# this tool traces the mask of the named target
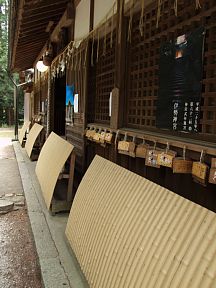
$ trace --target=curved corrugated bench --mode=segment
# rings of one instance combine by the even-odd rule
[[[43,126],[38,124],[39,123],[35,123],[32,127],[28,135],[28,137],[25,144],[25,149],[30,159],[31,157],[33,148],[38,137],[41,132],[44,128]]]
[[[20,130],[18,135],[18,139],[21,145],[23,144],[24,138],[27,131],[28,130],[29,130],[31,123],[30,121],[25,121],[21,129]]]
[[[73,203],[66,229],[66,235],[73,250],[90,287],[103,288],[140,288],[162,287],[183,288],[201,288],[216,287],[216,214],[175,194],[168,190],[119,166],[100,157],[96,156],[87,171],[79,187]]]

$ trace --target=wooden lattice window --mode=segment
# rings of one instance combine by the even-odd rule
[[[145,10],[144,19],[144,36],[142,37],[139,29],[140,13],[135,14],[133,18],[131,43],[128,43],[127,54],[128,79],[126,88],[127,92],[127,100],[126,98],[127,111],[125,119],[125,123],[127,127],[142,129],[155,129],[157,98],[158,94],[159,50],[162,43],[172,40],[179,36],[195,29],[201,26],[205,27],[206,31],[204,57],[204,64],[201,113],[200,127],[199,128],[200,134],[210,135],[215,137],[216,131],[216,37],[216,0],[212,0],[200,1],[201,5],[201,9],[195,10],[195,0],[186,0],[178,1],[178,17],[174,16],[173,1],[169,1],[165,0],[162,6],[161,15],[158,28],[156,28],[157,1]]]
[[[109,101],[110,93],[114,87],[114,81],[115,59],[115,41],[116,37],[115,33],[108,33],[105,39],[103,37],[100,41],[99,46],[98,60],[97,57],[97,41],[95,40],[93,59],[93,64],[90,59],[89,75],[89,84],[88,91],[89,89],[88,100],[88,122],[92,122],[109,123],[110,119],[109,114]],[[112,34],[113,39],[112,46],[110,44]],[[105,49],[104,46],[104,40],[106,42]],[[90,58],[92,58],[91,55],[91,50],[90,53]]]

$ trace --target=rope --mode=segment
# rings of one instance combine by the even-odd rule
[[[88,46],[88,41],[87,39],[85,51],[84,63],[84,67],[86,67],[87,58]]]
[[[114,47],[113,46],[113,36],[114,22],[114,10],[115,6],[113,6],[113,12],[112,10],[113,15],[112,13],[111,25],[111,29],[110,44],[110,48]]]
[[[71,68],[73,71],[74,67],[74,55],[72,55],[71,60]]]
[[[105,16],[97,25],[97,26],[86,35],[84,37],[74,40],[71,41],[64,49],[61,53],[54,58],[52,62],[52,66],[55,65],[61,55],[65,53],[70,46],[71,45],[73,46],[75,43],[86,40],[102,26],[109,17],[111,13],[114,13],[116,4],[117,4],[117,0],[115,0],[114,4],[113,5],[110,10],[109,10]],[[120,1],[125,1],[123,0],[122,0]]]
[[[201,7],[200,0],[195,0],[196,2],[196,9],[202,8]]]
[[[174,0],[174,8],[175,16],[177,16],[178,12],[178,0]]]
[[[156,27],[157,29],[159,25],[159,21],[161,14],[161,10],[162,0],[158,0],[158,5],[157,14]]]
[[[99,57],[99,53],[100,41],[100,35],[99,30],[98,28],[98,32],[97,45],[97,56],[96,61],[98,62]]]
[[[81,70],[82,56],[82,50],[80,50],[80,51],[79,55],[80,53],[79,58],[79,63],[78,70],[80,71]]]
[[[92,43],[91,56],[91,66],[94,66],[94,34],[93,32],[92,39]]]
[[[133,14],[134,2],[134,0],[132,0],[132,4],[130,10],[130,16],[128,30],[128,35],[127,39],[129,43],[130,42],[131,44],[132,29]]]
[[[105,21],[105,33],[103,47],[103,55],[104,57],[106,53],[106,49],[107,35],[107,24]]]
[[[141,0],[141,12],[139,24],[139,28],[141,36],[143,37],[144,33],[144,19],[143,21],[144,15],[144,8],[145,0]]]
[[[74,71],[78,70],[77,69],[78,59],[78,53],[76,53],[75,56],[75,60]]]
[[[121,28],[122,18],[123,10],[124,0],[120,0],[120,8],[119,15],[120,13],[119,17],[119,21],[118,34],[118,43],[120,43],[121,39],[121,31],[122,33]]]

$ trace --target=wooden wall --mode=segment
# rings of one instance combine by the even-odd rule
[[[114,19],[113,34],[110,30],[112,19],[108,19],[108,30],[101,28],[98,42],[98,33],[93,34],[76,50],[67,66],[66,75],[66,81],[68,85],[75,84],[75,93],[79,93],[79,112],[74,114],[73,125],[66,125],[66,139],[75,146],[76,158],[75,177],[78,183],[95,155],[98,154],[187,198],[216,212],[215,185],[209,184],[205,187],[193,182],[191,175],[174,175],[170,168],[154,168],[146,167],[143,160],[123,155],[117,153],[114,143],[103,147],[98,144],[87,141],[84,136],[86,127],[90,122],[109,129],[114,116],[116,129],[126,128],[130,131],[146,132],[144,131],[164,133],[162,135],[180,136],[183,142],[187,137],[192,143],[195,138],[200,141],[209,141],[210,145],[215,149],[216,131],[216,46],[215,42],[216,22],[216,0],[200,1],[202,8],[195,10],[195,0],[178,0],[178,16],[174,16],[173,1],[164,0],[158,29],[156,26],[157,0],[145,7],[143,19],[144,25],[144,36],[140,35],[139,24],[141,12],[139,7],[132,12],[131,38],[128,42],[128,26],[130,22],[130,11],[123,15],[120,5],[121,1],[118,1],[118,9]],[[180,132],[162,131],[156,128],[155,123],[158,88],[158,74],[159,48],[162,42],[171,40],[202,25],[206,27],[204,59],[204,70],[202,86],[202,102],[200,128],[200,133],[194,134],[184,134]],[[117,114],[109,118],[109,96],[113,88],[119,88]],[[89,26],[89,32],[94,26],[93,14],[98,15],[98,11],[93,13],[91,9],[99,9],[91,0]],[[82,24],[82,17],[78,16],[74,31],[71,35],[79,35],[76,27]],[[191,150],[187,154],[195,160],[199,159],[199,153]],[[172,147],[181,155],[183,151],[177,147]],[[205,160],[210,161],[210,157],[208,154]],[[83,5],[82,0],[79,5]]]
[[[158,132],[169,135],[182,137],[182,141],[188,137],[192,143],[195,138],[204,141],[209,141],[214,145],[216,137],[216,86],[214,85],[216,68],[215,55],[215,41],[214,32],[216,28],[216,1],[213,0],[201,1],[202,8],[198,10],[195,9],[194,1],[190,0],[186,1],[178,1],[178,18],[174,14],[172,1],[165,1],[161,12],[161,16],[158,29],[156,23],[157,5],[156,1],[145,10],[144,17],[144,36],[141,36],[139,29],[140,11],[134,12],[132,26],[131,41],[127,41],[127,36],[129,16],[125,16],[124,26],[122,31],[126,31],[125,40],[125,58],[121,61],[125,61],[125,69],[120,81],[123,81],[124,92],[120,91],[123,95],[122,104],[119,108],[119,115],[123,115],[123,121],[118,128],[127,128],[132,131],[149,131]],[[162,131],[156,128],[155,123],[158,88],[158,72],[159,48],[161,43],[174,39],[174,38],[203,25],[206,27],[206,32],[204,58],[204,69],[202,91],[202,105],[201,110],[200,133],[196,134],[184,134],[180,132],[166,131]],[[191,175],[187,175],[173,174],[171,169],[163,167],[158,169],[145,166],[144,160],[123,155],[117,153],[114,144],[103,147],[93,142],[87,141],[86,152],[86,167],[90,164],[95,154],[99,155],[117,163],[122,166],[163,186],[193,201],[216,212],[216,202],[215,185],[209,184],[205,187],[193,181]],[[110,124],[110,119],[107,115],[108,107],[108,93],[112,86],[112,82],[110,78],[111,73],[120,69],[116,64],[116,60],[108,56],[98,62],[93,67],[89,66],[90,75],[89,88],[87,118],[89,123],[94,122],[95,126],[107,128]],[[186,153],[195,160],[199,159],[200,153],[191,150]],[[172,147],[181,156],[183,151],[177,147]],[[208,154],[204,159],[210,164],[210,157]],[[112,51],[113,55],[117,55],[117,51]],[[99,80],[102,75],[102,84]],[[119,43],[114,48],[118,49]],[[100,74],[103,68],[105,72]]]

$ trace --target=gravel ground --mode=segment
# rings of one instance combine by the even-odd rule
[[[0,266],[0,287],[5,288],[38,288],[42,287],[41,282],[40,270],[37,264],[37,258],[34,247],[29,226],[30,226],[29,221],[26,210],[23,208],[22,210],[14,211],[4,215],[0,215],[0,249],[1,253]]]
[[[37,263],[37,258],[30,228],[29,219],[25,207],[23,207],[16,211],[9,212],[8,214],[0,215],[0,288],[42,288],[40,269]],[[0,129],[0,195],[9,192],[23,192],[22,185],[12,145],[11,144],[11,139],[13,136],[13,132],[7,129]]]

